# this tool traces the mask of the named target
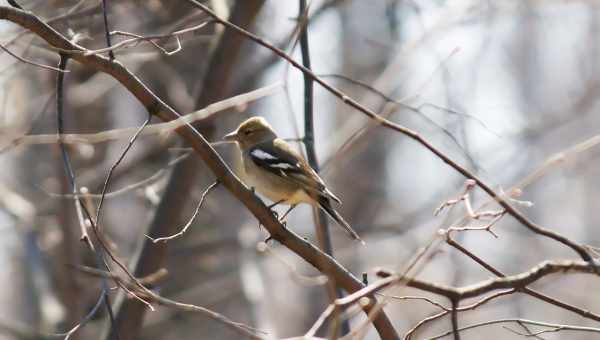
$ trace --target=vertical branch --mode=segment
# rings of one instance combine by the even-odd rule
[[[313,107],[313,80],[305,74],[303,74],[304,84],[304,128],[305,130],[304,141],[307,151],[307,158],[309,163],[314,170],[318,172],[319,168],[314,145],[314,130]],[[312,69],[311,64],[308,36],[308,16],[306,12],[306,0],[299,0],[299,13],[298,18],[301,22],[300,41],[302,60],[303,65],[308,69]]]
[[[106,43],[109,48],[112,46],[111,42],[109,26],[108,22],[107,7],[107,1],[109,0],[102,0],[102,8],[104,27]],[[110,59],[114,61],[115,57],[113,51],[114,50],[109,50],[108,54]]]
[[[56,80],[56,99],[57,121],[57,130],[59,138],[59,145],[61,152],[63,162],[67,175],[71,189],[72,194],[76,197],[77,191],[77,187],[75,179],[75,174],[66,149],[61,137],[64,132],[64,78],[65,72],[58,72]],[[114,325],[114,316],[111,307],[110,298],[108,294],[108,285],[105,278],[102,281],[102,290],[98,302],[102,301],[107,309],[111,325]],[[95,252],[91,239],[84,234],[84,239],[90,250],[95,253],[98,266],[101,266],[103,262],[108,271],[110,269],[103,261],[102,249],[98,249],[99,252]],[[61,53],[58,67],[60,71],[65,71],[69,58],[67,55]],[[93,314],[89,313],[72,331],[76,331],[86,322],[90,320]],[[78,197],[75,200],[76,208],[82,208],[82,204]],[[97,312],[97,308],[93,308],[93,313]]]
[[[451,318],[452,328],[454,340],[460,340],[460,335],[458,325],[458,314],[457,310],[458,304],[458,300],[456,299],[452,299],[451,302],[452,303]]]
[[[64,121],[63,117],[64,97],[64,72],[58,72],[56,80],[56,99],[57,121],[57,128],[59,139],[59,144],[64,166],[68,176],[67,176],[72,190],[76,190],[75,183],[75,176],[71,164],[69,156],[60,136],[64,134]],[[69,57],[63,54],[60,54],[60,59],[58,68],[61,70],[65,70]],[[76,191],[71,193],[76,194]]]
[[[304,136],[303,140],[306,148],[308,162],[315,171],[319,173],[319,166],[315,150],[314,134],[313,85],[313,80],[305,73],[303,73],[304,85]],[[301,26],[300,35],[300,45],[303,65],[307,69],[312,70],[308,37],[308,25],[307,0],[299,0],[299,12],[298,17]],[[321,248],[324,252],[333,257],[333,250],[329,228],[328,221],[323,211],[317,208],[313,208],[315,213],[315,224]],[[337,298],[343,297],[343,291],[337,285],[330,275],[329,280],[327,285],[330,302],[332,302]],[[342,334],[346,334],[350,332],[350,327],[347,320],[341,322],[341,330]]]

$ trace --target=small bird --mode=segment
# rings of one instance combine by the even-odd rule
[[[319,207],[324,211],[354,239],[364,243],[360,237],[331,205],[331,200],[341,204],[340,199],[333,194],[326,186],[323,181],[302,156],[297,152],[285,141],[277,137],[276,133],[267,121],[261,117],[253,117],[240,124],[238,128],[224,137],[225,141],[235,142],[240,147],[242,154],[242,161],[247,177],[248,184],[273,202],[270,208],[280,204],[287,204],[291,206],[280,219],[283,220],[298,203],[306,203]]]

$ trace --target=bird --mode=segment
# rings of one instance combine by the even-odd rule
[[[279,204],[286,204],[290,206],[280,220],[284,220],[291,210],[301,203],[306,203],[321,209],[341,227],[354,239],[364,244],[363,240],[333,207],[331,201],[341,204],[341,200],[327,188],[324,182],[317,173],[300,154],[296,151],[284,140],[278,137],[275,131],[264,117],[251,117],[240,124],[238,128],[223,137],[224,141],[236,143],[241,152],[242,163],[246,174],[246,184],[274,202],[269,209]]]

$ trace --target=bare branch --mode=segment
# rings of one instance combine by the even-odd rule
[[[600,322],[600,315],[594,313],[577,307],[568,303],[561,301],[542,293],[527,287],[519,289],[524,293],[543,301],[556,306],[575,313],[583,317]],[[446,242],[451,246],[455,248],[479,264],[487,270],[499,277],[505,277],[507,276],[495,268],[450,238],[447,238]]]
[[[35,66],[41,68],[57,72],[61,72],[66,73],[71,72],[68,70],[62,70],[58,68],[51,66],[38,63],[24,58],[12,52],[7,48],[1,44],[0,43],[0,48],[8,54],[20,61],[27,64]]]
[[[503,323],[523,323],[523,324],[539,326],[548,328],[548,329],[541,331],[533,333],[532,335],[537,335],[550,332],[569,331],[589,332],[594,333],[600,333],[600,328],[579,326],[555,324],[524,319],[512,319],[500,319],[477,323],[457,329],[458,332],[476,328],[489,325]],[[434,340],[443,338],[453,333],[453,331],[449,331],[442,334],[437,335],[433,337],[427,338],[427,340]]]
[[[597,271],[597,264],[584,261],[578,261],[564,260],[562,261],[545,261],[525,272],[516,275],[487,280],[467,286],[457,288],[428,282],[415,279],[409,279],[387,272],[383,270],[379,270],[377,275],[385,278],[376,282],[349,296],[355,299],[372,293],[397,283],[398,282],[404,282],[406,286],[415,288],[452,299],[461,300],[476,297],[495,290],[504,289],[521,289],[551,274],[574,272],[595,274],[600,275]]]
[[[110,32],[110,35],[120,35],[132,37],[132,38],[124,40],[105,48],[83,52],[86,55],[102,54],[108,52],[110,53],[118,49],[136,46],[139,42],[144,41],[148,42],[154,46],[164,54],[169,56],[179,52],[182,48],[179,36],[191,32],[202,29],[213,20],[209,20],[200,24],[187,28],[182,29],[171,33],[147,36],[143,36],[128,32],[122,31],[114,31]],[[175,38],[177,43],[177,48],[172,51],[168,51],[156,43],[155,40],[167,39],[165,38]]]
[[[147,235],[144,235],[148,238],[154,243],[162,242],[166,242],[176,238],[183,235],[188,229],[191,225],[195,219],[199,212],[207,195],[214,189],[218,186],[219,182],[217,181],[208,186],[206,190],[202,193],[201,198],[193,214],[190,218],[186,224],[178,233],[168,236],[156,238],[153,238]]]

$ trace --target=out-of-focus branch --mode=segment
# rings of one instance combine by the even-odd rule
[[[388,120],[375,112],[369,109],[347,95],[343,92],[326,82],[283,51],[261,38],[228,21],[221,18],[205,5],[195,0],[186,0],[186,1],[207,14],[221,24],[228,28],[233,30],[262,46],[270,50],[281,58],[285,60],[295,68],[308,75],[312,80],[316,82],[333,95],[341,99],[344,103],[371,118],[385,127],[403,134],[419,143],[444,162],[468,179],[474,180],[480,188],[495,200],[512,216],[523,225],[533,232],[552,239],[565,245],[573,250],[585,261],[591,261],[592,259],[585,247],[556,232],[547,229],[531,221],[524,215],[510,204],[503,196],[495,192],[492,188],[477,176],[467,169],[456,162],[428,141],[417,132]]]
[[[278,83],[261,88],[220,101],[207,106],[200,110],[195,111],[168,122],[149,125],[141,132],[141,136],[156,134],[163,134],[172,132],[188,123],[206,119],[215,113],[240,105],[244,105],[250,102],[272,94],[281,88],[281,84]],[[127,138],[136,132],[137,128],[123,128],[87,134],[42,134],[26,135],[18,137],[8,143],[9,145],[0,148],[1,152],[8,148],[23,145],[48,144],[53,144],[59,141],[64,144],[78,144],[76,143],[90,144],[106,142],[114,140]]]
[[[269,232],[272,238],[297,254],[320,271],[329,273],[335,277],[337,283],[350,293],[362,288],[363,284],[346,269],[331,257],[325,254],[313,245],[279,223],[270,210],[250,189],[245,186],[229,168],[204,137],[195,129],[188,124],[176,130],[190,145],[202,159],[222,184],[226,188],[239,200],[243,203]],[[133,74],[117,61],[112,61],[105,57],[94,55],[84,56],[85,49],[71,42],[33,14],[18,10],[10,7],[0,6],[0,19],[10,21],[30,30],[44,40],[54,48],[65,53],[72,51],[72,59],[86,66],[110,75],[118,81],[145,106],[148,111],[166,122],[181,117],[178,113],[159,98],[149,89]],[[372,322],[383,339],[397,339],[398,335],[387,317],[382,310]],[[372,308],[372,304],[362,307],[368,313]]]
[[[0,44],[0,48],[8,54],[15,58],[21,62],[28,64],[45,69],[54,71],[59,72],[67,72],[69,71],[59,69],[48,65],[46,65],[29,60],[22,57],[12,52],[7,48]]]
[[[196,305],[183,303],[165,298],[151,291],[142,290],[135,284],[113,273],[87,267],[76,267],[76,269],[86,274],[105,279],[109,279],[118,282],[139,294],[150,301],[171,308],[186,312],[193,312],[202,314],[223,324],[244,336],[253,339],[262,339],[262,337],[258,335],[259,331],[258,330],[244,324],[232,321],[223,315],[206,308]]]

